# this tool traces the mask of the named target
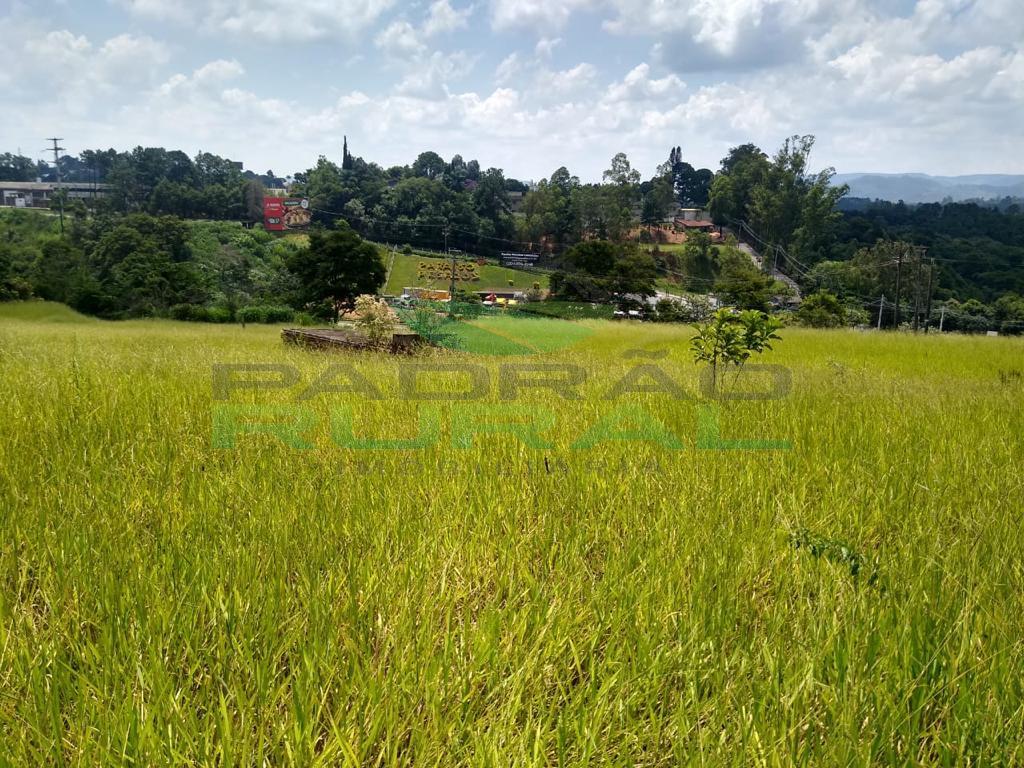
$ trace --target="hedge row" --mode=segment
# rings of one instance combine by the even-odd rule
[[[254,305],[241,308],[236,311],[233,318],[230,309],[222,307],[211,307],[188,304],[178,304],[170,308],[171,319],[196,322],[227,323],[232,322],[251,323],[255,324],[266,323],[292,322],[296,320],[296,312],[289,307],[276,305]]]

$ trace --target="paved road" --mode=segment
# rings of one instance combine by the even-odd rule
[[[775,268],[768,270],[772,277],[786,285],[793,292],[793,296],[799,300],[801,296],[800,288],[796,282]],[[749,256],[753,262],[759,269],[763,269],[762,259],[758,253],[750,246],[743,242],[739,242],[737,247]]]

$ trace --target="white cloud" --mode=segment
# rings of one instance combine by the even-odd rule
[[[406,20],[396,20],[375,37],[375,44],[387,57],[392,68],[401,74],[395,93],[412,96],[440,96],[447,93],[448,85],[466,75],[472,70],[477,58],[462,51],[447,53],[440,51],[431,51],[424,41],[425,35]]]
[[[559,98],[571,98],[592,85],[597,75],[597,71],[591,64],[584,62],[566,70],[552,72],[544,71],[538,75],[537,90],[546,89],[547,95]]]
[[[235,78],[241,76],[245,71],[241,64],[236,60],[229,60],[219,59],[210,62],[196,70],[193,75],[194,79],[200,82],[219,82]]]
[[[1024,123],[1024,18],[1017,0],[921,0],[897,13],[888,0],[724,0],[547,0],[488,0],[488,13],[475,13],[467,0],[431,0],[381,21],[394,0],[309,0],[284,12],[269,0],[184,0],[175,5],[157,0],[115,0],[138,17],[139,29],[167,36],[167,43],[108,24],[103,35],[21,14],[0,19],[0,49],[8,54],[0,75],[3,102],[19,120],[0,122],[0,150],[18,148],[58,130],[69,147],[151,144],[216,151],[256,166],[294,172],[311,164],[319,153],[340,155],[340,135],[347,134],[354,151],[383,164],[409,161],[425,147],[505,167],[511,176],[539,177],[564,164],[584,178],[597,178],[612,153],[625,149],[636,167],[649,174],[672,146],[681,144],[689,161],[714,167],[730,146],[750,140],[772,152],[788,133],[817,133],[814,163],[852,170],[983,172],[999,157],[1003,170],[1024,172],[1016,127]],[[178,24],[193,25],[214,36],[233,31],[262,43],[198,66],[170,58],[186,51]],[[288,91],[272,75],[251,88],[243,78],[247,70],[261,72],[266,40],[288,41],[289,70],[300,69],[322,89]],[[487,85],[468,77],[478,59],[499,43],[506,54]],[[471,28],[458,38],[464,50],[436,50],[441,34]],[[359,34],[371,43],[347,52],[334,42]],[[637,40],[658,53],[636,63]],[[557,45],[558,60],[591,61],[560,69],[550,62]],[[573,24],[587,16],[586,48]],[[491,36],[489,26],[534,34]],[[281,92],[298,94],[290,99],[267,98]],[[606,20],[605,31],[590,22]]]
[[[531,28],[541,33],[562,28],[574,12],[599,6],[599,0],[491,0],[492,24],[497,29]]]
[[[274,0],[184,0],[116,0],[132,13],[142,17],[187,24],[205,33],[215,34],[227,32],[246,38],[256,38],[277,42],[295,42],[334,38],[350,40],[375,23],[393,4],[395,0],[303,0],[282,5]]]
[[[476,59],[462,52],[447,54],[434,51],[428,58],[418,61],[415,66],[409,69],[396,88],[397,94],[429,97],[439,97],[447,93],[449,84],[460,79],[470,72]]]
[[[423,55],[427,50],[426,46],[422,41],[420,35],[409,22],[402,20],[392,23],[376,36],[375,43],[377,47],[391,57],[400,58],[409,58]]]
[[[443,33],[448,33],[467,26],[469,18],[474,10],[472,5],[462,9],[454,9],[448,0],[436,0],[430,5],[428,16],[423,25],[423,31],[425,35],[432,36]]]
[[[244,69],[237,61],[218,59],[201,66],[188,75],[181,73],[174,74],[152,92],[149,98],[190,98],[196,94],[211,95],[218,95],[228,92],[221,90],[225,83],[244,74]]]
[[[926,109],[937,102],[946,102],[950,96],[961,103],[980,100],[985,89],[975,87],[999,80],[1014,66],[1014,59],[1021,54],[1013,54],[997,47],[989,46],[969,50],[947,59],[937,54],[907,54],[884,50],[873,40],[853,47],[830,61],[829,65],[839,76],[850,92],[863,99],[876,102],[901,101]]]
[[[651,99],[663,99],[681,94],[686,88],[685,83],[677,76],[671,73],[660,79],[650,79],[650,66],[646,63],[642,63],[628,73],[621,82],[612,83],[608,88],[606,96],[610,101],[637,101]]]
[[[77,114],[83,113],[124,90],[147,86],[156,81],[169,56],[167,46],[147,36],[119,34],[96,45],[86,37],[64,29],[47,31],[39,22],[0,18],[0,49],[7,53],[0,83],[4,85],[5,97],[12,101],[31,102],[44,96],[51,109]]]
[[[562,43],[562,38],[546,38],[546,37],[539,40],[535,46],[535,55],[542,58],[550,58],[555,48]]]
[[[992,98],[1003,98],[1012,103],[1024,103],[1024,52],[1016,51],[995,74],[987,85],[985,91],[986,96]]]
[[[190,4],[186,2],[167,2],[163,0],[116,0],[117,4],[122,6],[134,15],[165,21],[186,22],[190,19]]]
[[[497,84],[502,85],[506,84],[519,74],[522,71],[523,65],[518,53],[514,52],[500,62],[495,71],[495,80]]]

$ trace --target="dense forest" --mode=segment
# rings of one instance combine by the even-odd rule
[[[715,172],[686,162],[681,147],[673,147],[651,178],[644,180],[623,152],[612,158],[600,183],[584,183],[564,167],[536,183],[526,183],[458,155],[446,160],[434,152],[422,152],[410,165],[385,168],[351,154],[345,141],[340,164],[322,156],[312,168],[286,175],[244,171],[239,163],[213,154],[138,147],[130,151],[89,150],[59,159],[62,180],[109,184],[107,194],[90,201],[64,201],[68,220],[66,237],[12,215],[0,220],[0,296],[33,295],[65,301],[85,311],[108,316],[151,314],[226,312],[232,316],[239,306],[295,304],[298,287],[285,265],[289,253],[302,245],[261,231],[262,199],[268,188],[309,199],[315,227],[332,228],[343,222],[367,240],[489,257],[507,249],[542,254],[542,264],[553,270],[552,289],[557,297],[611,301],[631,286],[649,295],[655,283],[682,292],[717,292],[740,304],[762,306],[783,287],[755,270],[732,249],[696,238],[679,252],[663,246],[667,224],[679,207],[706,208],[722,232],[746,241],[806,292],[828,291],[859,319],[898,288],[901,303],[891,322],[900,322],[903,302],[913,302],[914,323],[932,301],[971,307],[979,318],[973,325],[996,324],[1013,331],[1016,316],[994,307],[1011,305],[1024,290],[1024,215],[1018,205],[868,203],[840,205],[847,188],[832,184],[833,170],[811,170],[812,136],[793,136],[772,157],[751,143],[732,148]],[[56,179],[56,167],[6,152],[0,155],[0,180]],[[195,220],[220,220],[223,227],[196,227]]]
[[[861,211],[843,213],[838,232],[839,245],[835,248],[835,259],[851,259],[859,248],[870,246],[880,240],[899,240],[927,247],[927,258],[934,259],[938,268],[938,284],[942,296],[991,301],[1008,292],[1024,293],[1024,213],[1019,206],[1012,205],[1003,210],[972,203],[922,204],[911,206],[900,203],[877,201]]]

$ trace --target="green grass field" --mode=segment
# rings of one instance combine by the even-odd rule
[[[1024,540],[1021,530],[1024,340],[787,329],[768,361],[791,371],[793,388],[782,399],[712,402],[701,397],[686,326],[482,317],[471,326],[538,354],[434,351],[421,358],[307,352],[281,344],[278,328],[86,320],[52,304],[0,304],[0,730],[0,763],[12,765],[568,766],[1017,765],[1024,763]],[[444,402],[400,398],[400,369],[411,364],[479,366],[488,380],[479,400]],[[238,390],[215,400],[214,364],[280,363],[298,370],[297,381],[286,389]],[[586,372],[576,400],[529,388],[506,400],[508,379],[558,375],[507,366],[568,364]],[[304,448],[288,447],[276,436],[230,430],[231,420],[300,419]],[[608,395],[637,366],[657,366],[680,390]],[[363,376],[362,392],[302,393],[334,363]],[[549,447],[530,447],[495,425],[533,420]],[[351,438],[413,439],[423,423],[422,448],[358,448]],[[466,375],[427,374],[423,389],[463,391]],[[790,449],[728,448],[720,440],[789,441]],[[763,390],[762,376],[733,386]]]
[[[512,286],[517,290],[527,291],[537,281],[543,289],[548,287],[548,275],[540,273],[532,273],[488,264],[478,267],[479,281],[466,282],[457,280],[457,287],[473,291],[492,290],[507,290]],[[397,253],[387,283],[381,292],[386,294],[399,295],[405,287],[415,287],[445,289],[449,288],[449,280],[426,280],[418,278],[418,265],[420,261],[431,264],[448,265],[443,259]],[[389,252],[382,252],[386,266],[392,257]],[[511,279],[513,286],[508,285]]]

